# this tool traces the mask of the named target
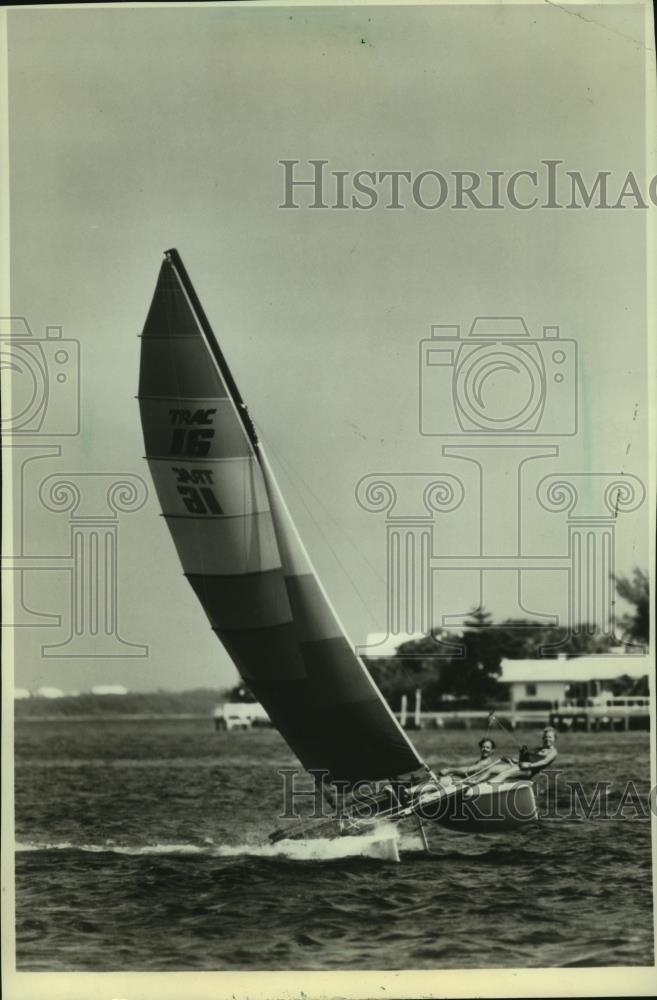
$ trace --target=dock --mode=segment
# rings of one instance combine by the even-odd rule
[[[485,710],[456,710],[452,711],[423,711],[419,713],[396,712],[396,716],[404,729],[480,729],[485,730],[488,726],[490,712]],[[509,709],[495,711],[495,716],[510,729],[521,728],[541,728],[549,723],[549,712],[542,710],[530,710],[519,712],[513,712]]]
[[[538,729],[550,725],[559,731],[614,732],[637,730],[650,730],[650,702],[648,697],[635,697],[615,698],[611,697],[606,699],[587,699],[591,704],[568,703],[556,704],[551,708],[519,709],[512,707],[495,710],[495,716],[510,729]],[[408,712],[402,705],[402,711],[395,713],[404,729],[444,728],[455,729],[487,729],[490,711],[484,710],[423,711]]]
[[[566,705],[558,707],[549,714],[549,724],[559,731],[579,730],[611,732],[615,731],[650,730],[650,707],[648,698],[628,698],[611,698],[605,704],[588,706]]]

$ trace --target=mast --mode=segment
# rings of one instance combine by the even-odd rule
[[[259,442],[255,428],[226,360],[177,249],[171,248],[164,252],[165,257],[174,268],[195,314],[211,351],[216,361],[249,439],[254,448],[256,455],[259,459],[258,448]]]

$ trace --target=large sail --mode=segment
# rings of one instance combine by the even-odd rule
[[[177,253],[169,251],[162,266],[142,336],[139,396],[146,455],[164,516],[186,575],[216,633],[243,678],[306,769],[328,771],[332,781],[374,780],[405,775],[425,766],[346,639],[320,585],[290,517],[229,370]]]

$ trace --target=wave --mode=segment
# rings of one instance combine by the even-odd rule
[[[103,844],[76,844],[70,841],[52,842],[25,842],[14,845],[16,853],[34,852],[73,851],[100,854],[104,853],[131,856],[172,855],[196,855],[219,858],[257,857],[262,858],[283,858],[296,861],[328,861],[358,857],[362,857],[385,861],[399,861],[399,848],[406,850],[415,850],[412,840],[400,842],[398,831],[393,828],[364,836],[349,836],[300,840],[283,840],[275,844],[226,844],[160,843],[141,845],[120,845],[110,842]]]

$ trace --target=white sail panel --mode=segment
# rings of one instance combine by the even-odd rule
[[[253,456],[237,459],[204,459],[176,458],[175,465],[170,458],[149,459],[149,468],[158,496],[163,514],[205,513],[242,516],[246,514],[267,512],[270,508],[269,500],[258,464]]]

